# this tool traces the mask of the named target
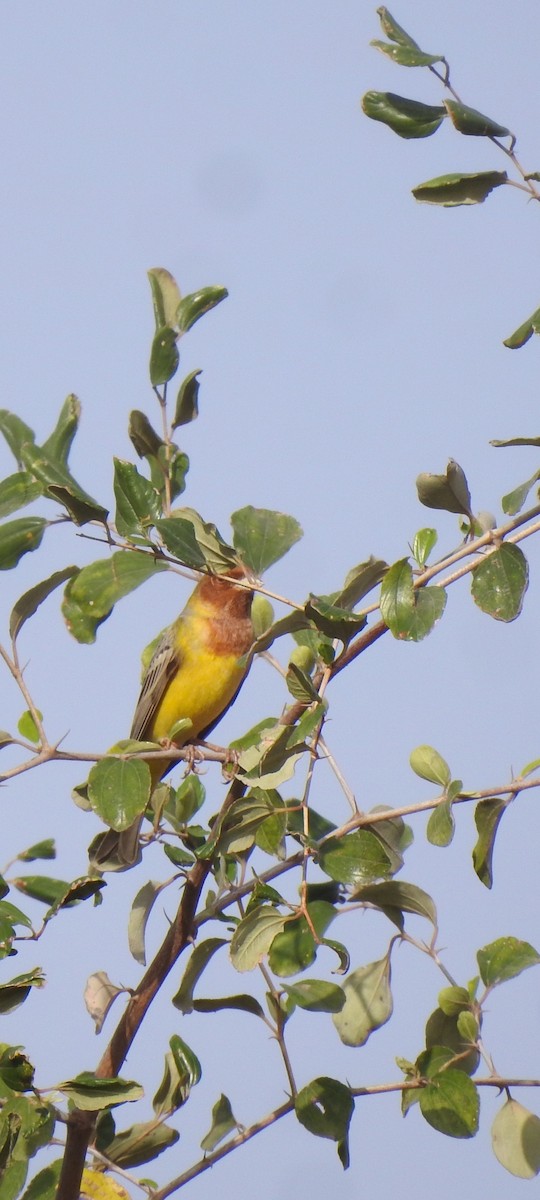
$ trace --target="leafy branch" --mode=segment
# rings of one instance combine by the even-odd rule
[[[494,189],[506,185],[525,191],[529,199],[540,200],[540,192],[535,184],[540,180],[540,171],[526,171],[515,154],[516,136],[509,128],[464,103],[450,81],[450,67],[444,55],[427,53],[418,44],[397,22],[387,8],[377,8],[383,32],[390,41],[373,40],[370,44],[399,66],[427,68],[454,97],[444,100],[442,106],[433,106],[389,92],[367,91],[362,100],[363,110],[368,117],[386,124],[393,132],[406,139],[424,138],[433,135],[447,118],[458,133],[465,136],[484,137],[492,142],[509,160],[520,179],[511,179],[505,171],[479,171],[471,173],[453,173],[433,178],[414,187],[412,193],[417,201],[449,207],[482,203]],[[511,349],[522,347],[534,333],[540,333],[540,307],[503,343]]]
[[[183,299],[170,273],[158,268],[150,272],[156,327],[150,358],[150,381],[160,409],[161,435],[141,411],[130,414],[130,438],[143,467],[115,459],[115,518],[73,478],[66,463],[81,411],[70,396],[51,435],[39,447],[34,434],[14,413],[0,413],[0,428],[17,460],[18,472],[0,484],[0,512],[4,517],[35,501],[64,506],[63,520],[94,529],[108,556],[81,568],[72,565],[39,582],[15,603],[10,619],[11,651],[0,655],[26,706],[17,736],[3,733],[0,747],[16,746],[30,757],[2,774],[3,781],[51,760],[93,762],[88,780],[75,790],[77,803],[116,831],[119,806],[131,819],[147,816],[152,826],[141,844],[157,843],[167,863],[167,879],[140,887],[130,916],[129,945],[136,962],[145,964],[146,923],[155,900],[169,884],[183,884],[178,910],[136,988],[127,990],[96,971],[87,990],[87,1008],[98,1029],[118,995],[130,997],[96,1069],[56,1086],[69,1108],[61,1115],[34,1086],[33,1066],[17,1046],[0,1053],[0,1085],[5,1089],[0,1128],[25,1120],[33,1153],[51,1141],[56,1119],[68,1125],[65,1154],[54,1180],[59,1200],[78,1198],[89,1147],[109,1170],[151,1160],[179,1136],[167,1120],[186,1103],[202,1072],[192,1049],[176,1035],[171,1038],[151,1121],[116,1132],[112,1109],[141,1097],[141,1087],[118,1073],[163,983],[186,950],[190,955],[173,1004],[181,1013],[237,1010],[260,1019],[276,1039],[291,1099],[245,1129],[239,1127],[226,1096],[216,1105],[202,1160],[151,1196],[162,1200],[290,1111],[311,1134],[334,1140],[342,1166],[348,1166],[348,1131],[356,1099],[386,1091],[401,1092],[404,1113],[416,1102],[428,1124],[450,1137],[473,1137],[478,1127],[478,1087],[512,1085],[493,1071],[481,1035],[485,1001],[494,988],[540,962],[536,949],[514,937],[503,937],[477,951],[479,976],[466,986],[456,981],[436,950],[439,926],[435,903],[419,885],[397,879],[413,834],[403,819],[430,810],[426,834],[432,845],[445,847],[453,837],[455,805],[474,802],[477,835],[472,864],[484,886],[492,887],[495,840],[508,805],[520,792],[540,785],[535,761],[502,788],[467,791],[437,750],[421,745],[410,755],[413,772],[439,789],[434,799],[361,813],[350,784],[326,742],[326,723],[332,680],[388,631],[398,640],[419,641],[432,632],[443,615],[447,587],[470,574],[474,602],[490,617],[508,623],[520,615],[528,583],[528,564],[518,544],[540,531],[540,504],[521,512],[540,472],[501,499],[508,520],[500,523],[474,511],[465,472],[451,459],[444,474],[423,473],[416,482],[421,504],[458,515],[463,542],[432,563],[438,534],[431,527],[418,530],[405,557],[390,565],[373,557],[352,567],[341,587],[299,603],[270,592],[259,580],[302,536],[298,522],[286,514],[248,507],[233,514],[231,542],[192,508],[172,508],[187,483],[188,457],[173,439],[177,429],[198,416],[198,370],[181,383],[172,419],[168,413],[168,395],[179,361],[178,343],[193,322],[224,298],[224,288],[206,289]],[[79,643],[91,643],[121,600],[162,570],[227,576],[240,561],[250,573],[256,638],[252,650],[276,667],[289,693],[284,711],[249,730],[233,747],[175,747],[173,730],[168,744],[122,741],[107,754],[72,753],[51,740],[20,663],[17,639],[38,609],[62,585],[62,610],[68,631]],[[343,1045],[362,1046],[392,1015],[391,969],[395,946],[404,943],[428,955],[446,981],[427,1023],[425,1045],[414,1062],[400,1061],[404,1082],[355,1088],[324,1076],[299,1087],[290,1058],[288,1022],[300,1013],[327,1013]],[[100,896],[109,883],[91,845],[89,875],[69,883],[43,875],[24,875],[2,882],[0,913],[3,952],[8,958],[23,941],[36,940],[68,907]],[[379,960],[352,968],[348,948],[328,933],[343,912],[377,911],[394,926],[388,948]],[[233,968],[243,975],[257,968],[265,984],[267,1012],[251,992],[211,998],[194,995],[210,960],[227,944]],[[31,516],[0,524],[0,566],[8,570],[40,545],[53,521]],[[516,1128],[536,1120],[510,1098],[498,1116],[496,1153],[510,1170],[516,1166]],[[205,827],[198,823],[206,792],[196,770],[198,761],[220,762],[229,780],[228,795]],[[316,810],[315,785],[324,759],[353,814],[340,826]],[[39,969],[0,985],[0,1010],[11,1011],[44,982]],[[161,781],[152,791],[148,763],[186,761],[188,774],[177,788]],[[48,907],[38,932],[25,913],[6,899],[11,887]],[[426,56],[393,24],[394,58]],[[55,857],[52,839],[21,852],[14,861],[29,862]],[[339,980],[304,976],[308,968],[329,954]],[[419,941],[407,929],[410,916],[430,922],[431,940]],[[221,935],[225,916],[234,926],[232,937],[195,938],[214,921]],[[276,882],[295,872],[299,890],[293,901],[276,889]],[[302,764],[306,774],[298,795],[286,793]],[[286,614],[275,619],[269,596],[284,604]],[[488,1061],[489,1079],[475,1076],[482,1057]],[[380,587],[375,603],[365,600]]]

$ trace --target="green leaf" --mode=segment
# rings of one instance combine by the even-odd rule
[[[430,1054],[435,1054],[444,1046],[447,1060],[457,1055],[462,1056],[452,1065],[455,1069],[470,1075],[476,1071],[480,1058],[479,1049],[470,1046],[469,1036],[464,1037],[459,1027],[461,1013],[447,1014],[438,1006],[427,1020],[425,1032],[426,1046]],[[421,1073],[425,1075],[424,1058],[421,1054],[419,1061]]]
[[[32,1089],[34,1080],[35,1070],[27,1056],[21,1052],[21,1047],[6,1046],[0,1049],[0,1080],[7,1088],[18,1093],[28,1092]]]
[[[164,814],[176,830],[182,829],[192,818],[202,806],[206,797],[206,790],[199,777],[193,773],[186,777],[176,790],[171,790],[170,798],[165,805]]]
[[[382,580],[388,568],[388,564],[383,560],[370,556],[370,558],[354,567],[348,572],[343,587],[333,596],[333,604],[342,609],[352,609]]]
[[[77,483],[68,476],[68,481],[64,483],[51,481],[47,488],[47,494],[65,508],[71,520],[78,526],[82,526],[90,522],[99,522],[106,525],[108,510],[103,507],[89,497]]]
[[[153,525],[161,516],[162,509],[159,494],[149,481],[141,475],[133,464],[114,458],[114,489],[116,501],[116,512],[115,521],[118,532],[121,536],[128,536],[133,533],[147,534],[148,528]]]
[[[287,829],[287,811],[278,792],[271,790],[266,793],[270,798],[273,809],[272,814],[265,819],[258,827],[255,834],[255,844],[267,854],[281,858],[285,858],[285,836]]]
[[[393,93],[369,91],[362,97],[362,107],[365,114],[369,117],[385,124],[401,137],[408,139],[421,138],[432,135],[439,127],[447,115],[443,107],[426,105]]]
[[[439,994],[438,998],[439,1006],[444,1014],[447,1016],[457,1017],[464,1009],[470,1009],[470,998],[467,989],[454,985],[443,988]]]
[[[68,881],[52,878],[48,876],[35,875],[18,877],[11,881],[19,892],[48,905],[54,904],[65,895],[70,886]]]
[[[247,907],[246,912],[258,907],[263,903],[268,902],[277,906],[284,903],[283,898],[279,892],[269,884],[263,883],[259,880],[256,880],[251,892]]]
[[[162,847],[164,853],[171,863],[177,867],[193,866],[196,860],[193,855],[182,849],[182,847],[169,844],[164,844]]]
[[[457,1026],[458,1032],[463,1039],[475,1045],[477,1041],[479,1032],[479,1025],[477,1020],[473,1013],[469,1011],[462,1011],[457,1016]]]
[[[393,1001],[390,985],[391,973],[389,956],[358,968],[349,975],[342,985],[345,1002],[341,1010],[333,1016],[333,1021],[341,1041],[347,1046],[360,1046],[365,1044],[372,1032],[384,1025],[391,1017],[393,1009]]]
[[[173,328],[166,326],[157,330],[152,343],[149,367],[150,380],[153,387],[165,384],[174,376],[179,364],[179,353],[177,345],[177,334]]]
[[[318,900],[307,906],[311,925],[303,914],[288,920],[282,931],[275,936],[269,950],[269,965],[272,972],[280,978],[295,974],[305,970],[315,961],[320,942],[315,940],[312,929],[314,929],[318,939],[322,939],[326,930],[337,915],[336,909],[326,901]]]
[[[418,49],[418,45],[395,20],[392,15],[386,7],[382,6],[376,10],[380,20],[382,29],[385,35],[398,44]]]
[[[174,278],[170,272],[163,268],[152,268],[147,273],[151,289],[156,327],[156,332],[166,326],[174,327],[176,323],[176,313],[181,300],[181,294]]]
[[[54,1087],[71,1100],[77,1107],[86,1111],[97,1111],[109,1105],[116,1105],[141,1099],[144,1094],[143,1088],[137,1083],[117,1077],[107,1079],[97,1078],[90,1072],[82,1072],[73,1078],[58,1084]]]
[[[171,500],[175,499],[185,490],[186,484],[186,477],[190,465],[188,456],[184,453],[178,450],[172,444],[168,464],[167,473],[170,479],[171,491]],[[166,490],[163,487],[162,492]]]
[[[55,1200],[60,1174],[62,1167],[62,1160],[58,1159],[53,1163],[39,1171],[27,1187],[22,1197],[22,1200]]]
[[[55,896],[56,887],[52,894],[50,907],[45,916],[45,921],[50,920],[60,909],[69,908],[87,899],[91,898],[99,903],[99,894],[106,885],[104,880],[91,876],[84,876],[64,885],[63,890],[59,888]],[[43,889],[44,877],[34,877],[33,884],[37,888],[39,880]],[[59,885],[62,881],[48,881]],[[25,877],[24,883],[28,883],[29,877]],[[45,897],[35,896],[40,899]]]
[[[79,642],[92,644],[95,640],[97,628],[109,617],[117,601],[130,593],[151,577],[167,569],[165,564],[156,560],[149,554],[136,553],[128,550],[115,552],[108,558],[90,564],[82,569],[68,584],[65,590],[62,611],[68,630]]]
[[[198,998],[193,1000],[193,1007],[194,1011],[207,1013],[228,1010],[233,1010],[245,1012],[258,1017],[264,1019],[264,1011],[261,1005],[253,996],[244,993],[225,997],[211,998]]]
[[[187,1100],[192,1089],[199,1081],[201,1077],[201,1065],[196,1055],[187,1044],[177,1035],[173,1035],[169,1042],[170,1050],[165,1056],[164,1075],[153,1099],[153,1107],[158,1118],[181,1107]]]
[[[496,1116],[492,1126],[491,1135],[494,1154],[504,1168],[518,1178],[529,1179],[536,1177],[540,1172],[540,1118],[512,1098],[508,1098]]]
[[[8,516],[36,500],[42,493],[41,486],[34,481],[30,473],[23,471],[19,471],[0,482],[0,519]]]
[[[251,970],[260,963],[268,952],[273,941],[277,934],[281,932],[288,918],[269,905],[264,905],[251,911],[241,920],[236,929],[231,942],[230,953],[232,963],[236,970],[241,972]]]
[[[169,552],[182,563],[194,569],[200,569],[206,565],[205,557],[198,543],[193,523],[187,519],[174,516],[157,521],[156,528],[161,537],[164,544]]]
[[[403,558],[390,567],[382,583],[380,608],[382,617],[395,638],[408,641],[419,641],[429,634],[442,615],[446,604],[446,595],[445,590],[437,586],[414,589],[412,568],[407,558]]]
[[[36,1099],[20,1095],[6,1097],[0,1116],[0,1176],[2,1200],[17,1200],[26,1180],[29,1159],[50,1142],[53,1136],[55,1123],[54,1115],[48,1105]]]
[[[151,777],[149,765],[141,760],[134,759],[125,761],[118,758],[110,757],[98,762],[92,767],[88,779],[88,796],[94,812],[111,828],[118,832],[128,829],[144,811],[149,801],[151,790]]]
[[[272,565],[286,554],[304,534],[298,522],[292,517],[282,513],[264,509],[255,508],[250,505],[231,514],[231,523],[233,530],[233,542],[244,563],[259,577]]]
[[[416,775],[443,788],[447,787],[451,779],[451,773],[448,764],[436,750],[427,745],[421,745],[412,751],[409,761],[412,769]]]
[[[513,937],[502,937],[484,947],[478,951],[477,957],[481,978],[486,987],[491,988],[518,976],[526,969],[540,963],[540,956],[530,944]]]
[[[4,437],[9,447],[20,465],[22,462],[24,453],[27,447],[31,447],[35,445],[35,435],[32,429],[28,426],[17,416],[7,410],[2,409],[0,412],[0,432]]]
[[[425,1079],[432,1079],[449,1066],[454,1056],[449,1045],[440,1044],[433,1044],[427,1049],[421,1052],[416,1061],[415,1067],[417,1075]]]
[[[479,1098],[476,1086],[464,1072],[451,1068],[440,1072],[419,1094],[419,1107],[426,1121],[435,1129],[448,1136],[456,1138],[469,1138],[475,1136],[478,1129],[479,1109]]]
[[[478,833],[478,838],[472,853],[474,870],[483,884],[490,890],[493,882],[492,862],[495,840],[499,825],[503,814],[507,806],[507,802],[500,798],[482,800],[476,805],[475,814],[475,822]]]
[[[350,955],[346,946],[342,943],[334,939],[324,938],[322,941],[322,945],[333,951],[336,955],[340,964],[334,968],[334,973],[342,975],[346,974],[350,967]]]
[[[55,428],[43,444],[42,449],[47,458],[58,461],[66,465],[71,447],[79,424],[81,413],[81,403],[76,395],[70,393],[65,400],[60,412]]]
[[[374,834],[383,847],[390,860],[391,868],[391,874],[395,874],[403,866],[403,853],[411,845],[414,838],[410,826],[406,825],[401,817],[390,817],[391,810],[383,805],[376,805],[368,815],[386,813],[384,821],[380,821],[364,827]]]
[[[295,1112],[298,1120],[307,1130],[316,1136],[336,1140],[339,1157],[345,1169],[349,1165],[348,1150],[348,1133],[350,1122],[354,1109],[354,1100],[349,1088],[340,1082],[328,1077],[319,1077],[300,1090],[295,1099]]]
[[[348,609],[342,608],[328,602],[325,598],[311,595],[305,606],[306,617],[323,633],[332,639],[338,638],[346,644],[359,632],[364,628],[367,622],[365,615],[355,613]]]
[[[19,1136],[19,1122],[18,1115],[10,1113],[11,1105],[4,1109],[0,1118],[0,1144],[2,1155],[2,1160],[7,1160],[7,1165],[3,1168],[1,1177],[3,1196],[3,1200],[15,1200],[19,1197],[26,1180],[28,1171],[28,1158],[26,1154],[24,1160],[14,1158],[12,1154],[22,1140]]]
[[[17,724],[18,731],[23,737],[37,745],[40,743],[40,734],[35,721],[33,714],[26,710],[21,716]],[[36,709],[36,713],[41,721],[43,718],[43,714]]]
[[[136,1167],[153,1160],[166,1150],[176,1144],[180,1136],[179,1132],[163,1123],[157,1124],[155,1119],[147,1122],[134,1124],[127,1129],[114,1134],[113,1139],[98,1147],[108,1160],[124,1170]],[[110,1176],[100,1176],[105,1180]],[[108,1200],[105,1195],[102,1200]]]
[[[241,854],[254,845],[259,828],[273,815],[276,808],[281,809],[279,825],[281,838],[285,832],[286,816],[283,804],[278,793],[256,788],[250,791],[248,795],[234,802],[227,812],[219,835],[218,846],[221,853],[232,854]]]
[[[210,960],[218,949],[227,943],[223,938],[209,938],[194,947],[180,986],[172,1001],[173,1005],[183,1013],[187,1014],[193,1011],[193,991]]]
[[[414,557],[419,567],[424,568],[431,552],[437,543],[438,537],[436,530],[431,528],[425,528],[418,531],[413,540],[412,551]]]
[[[195,369],[183,380],[178,393],[174,417],[172,423],[172,430],[187,424],[198,418],[198,405],[199,381],[198,377],[203,373],[200,369]]]
[[[501,503],[503,511],[509,515],[514,515],[521,510],[532,487],[537,483],[540,478],[540,469],[534,473],[532,477],[505,495],[502,499]],[[503,443],[497,443],[499,446]],[[491,442],[492,445],[496,444]]]
[[[30,589],[19,598],[13,608],[10,617],[9,631],[11,638],[15,641],[24,623],[35,614],[38,608],[49,595],[59,586],[67,580],[80,572],[76,566],[70,566],[52,574],[49,578],[39,583]]]
[[[306,752],[306,745],[296,726],[290,727],[278,723],[262,731],[258,744],[247,748],[239,755],[239,778],[252,785],[259,786],[266,790],[272,790],[278,788],[293,776],[296,765],[302,754]],[[307,711],[309,717],[317,726],[326,708],[320,704]]]
[[[507,172],[502,171],[485,171],[472,173],[454,173],[434,178],[419,185],[412,189],[412,193],[418,201],[450,207],[482,203],[494,188],[501,186],[508,182]]]
[[[448,798],[438,803],[437,807],[433,810],[429,818],[427,826],[426,833],[428,840],[431,844],[441,847],[445,847],[449,845],[453,839],[455,828],[455,823],[452,811],[451,801]]]
[[[56,858],[56,848],[54,838],[44,838],[43,841],[37,841],[26,850],[21,851],[16,855],[20,863],[35,863],[37,858]]]
[[[345,995],[343,989],[337,985],[321,980],[310,979],[297,982],[292,985],[283,985],[283,989],[298,1007],[308,1011],[338,1013],[342,1009],[345,1002]]]
[[[20,560],[26,553],[34,551],[40,546],[47,523],[42,517],[28,517],[14,520],[0,525],[0,570],[7,570],[17,566]]]
[[[130,414],[128,433],[131,441],[139,457],[149,459],[157,459],[161,451],[166,449],[165,443],[156,432],[145,414],[139,410],[133,410]]]
[[[303,703],[309,704],[313,702],[320,703],[320,697],[309,675],[303,670],[291,659],[289,662],[285,679],[286,685],[293,698]],[[307,649],[299,647],[298,651]]]
[[[212,1152],[216,1147],[229,1133],[238,1128],[238,1124],[235,1120],[230,1102],[223,1093],[212,1109],[212,1123],[209,1132],[205,1135],[200,1144],[202,1150],[206,1153]]]
[[[447,799],[451,805],[457,797],[463,795],[463,780],[452,780],[447,787]]]
[[[359,885],[391,874],[391,861],[377,837],[368,830],[360,829],[350,834],[337,838],[329,838],[320,848],[318,859],[321,869],[333,879],[341,883]]]
[[[27,971],[0,985],[0,1013],[3,1017],[7,1013],[13,1013],[16,1008],[23,1004],[29,994],[31,988],[43,988],[46,979],[40,967],[35,967],[33,971]]]
[[[535,333],[540,333],[540,308],[539,308],[502,343],[510,349],[521,348],[530,338]],[[513,439],[509,441],[491,443],[497,445],[531,444],[528,439]],[[534,439],[533,444],[539,445],[540,439]]]
[[[197,1057],[187,1044],[177,1035],[173,1035],[170,1040],[169,1044],[177,1069],[179,1073],[186,1072],[191,1087],[199,1082],[202,1074],[200,1063]]]
[[[443,103],[454,126],[461,134],[474,136],[499,137],[513,136],[508,128],[501,125],[474,109],[454,100],[445,99]]]
[[[188,507],[175,509],[172,517],[156,522],[156,527],[168,550],[172,554],[186,565],[196,569],[206,567],[211,571],[218,573],[226,573],[227,569],[238,565],[238,558],[234,550],[225,541],[213,523],[204,521],[200,514]]]
[[[520,548],[510,543],[504,543],[498,548],[487,554],[479,566],[474,568],[471,589],[474,601],[484,612],[496,619],[507,623],[516,619],[521,613],[524,595],[528,585],[528,566],[526,558]]]
[[[186,295],[177,306],[176,315],[176,322],[181,332],[185,333],[204,315],[229,296],[227,289],[222,286],[216,285],[206,287],[194,293]]]
[[[435,905],[428,893],[418,886],[404,881],[390,880],[379,883],[372,883],[364,885],[354,891],[352,898],[355,901],[365,902],[374,905],[389,915],[389,910],[397,910],[401,913],[406,912],[424,917],[432,923],[433,927],[437,929],[437,914]]]
[[[21,466],[25,468],[40,485],[42,494],[52,497],[65,506],[72,519],[80,525],[92,520],[104,522],[108,512],[79,486],[65,465],[70,433],[56,431],[43,447],[36,446],[33,431],[17,417],[6,410],[0,410],[0,429]],[[66,419],[68,428],[73,418],[68,414]],[[64,419],[61,413],[62,424]]]
[[[16,926],[21,925],[27,929],[32,930],[32,921],[18,907],[5,900],[0,900],[0,934],[1,958],[10,954],[12,944],[16,931]],[[2,895],[6,895],[8,891],[7,887],[2,891]]]
[[[439,62],[444,61],[443,56],[427,54],[409,45],[405,45],[386,43],[375,39],[370,42],[371,46],[379,50],[390,58],[397,64],[409,67],[418,67],[429,66]]]
[[[536,759],[525,765],[523,769],[519,773],[520,778],[525,778],[531,774],[536,773],[540,766],[540,759]]]
[[[471,497],[467,481],[463,470],[456,461],[450,458],[445,475],[440,475],[424,472],[417,477],[416,484],[418,498],[424,506],[435,509],[442,509],[449,512],[466,515],[472,522]]]

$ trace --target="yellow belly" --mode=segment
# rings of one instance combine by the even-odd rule
[[[153,722],[152,738],[157,741],[167,737],[174,724],[182,718],[188,718],[192,723],[191,729],[187,730],[184,736],[180,735],[174,740],[180,745],[197,738],[201,733],[214,725],[232,700],[246,672],[238,664],[238,658],[234,655],[216,655],[199,649],[196,655],[186,655],[176,676],[171,681],[158,708]]]

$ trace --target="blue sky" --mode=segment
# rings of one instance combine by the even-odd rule
[[[539,339],[512,353],[501,343],[540,303],[537,260],[538,212],[517,190],[501,189],[482,206],[446,211],[414,203],[411,186],[447,171],[504,168],[503,156],[484,140],[460,138],[445,126],[433,138],[407,143],[361,114],[360,94],[372,87],[438,103],[441,89],[428,74],[394,67],[368,45],[380,33],[374,5],[341,3],[141,2],[81,5],[28,2],[0,13],[4,65],[0,86],[3,132],[0,248],[4,301],[1,403],[46,436],[67,393],[78,393],[84,418],[72,456],[73,473],[102,503],[112,503],[111,454],[132,457],[126,431],[129,409],[142,407],[157,421],[146,371],[153,319],[145,270],[160,264],[174,273],[184,293],[215,282],[228,286],[230,298],[196,327],[183,346],[182,371],[203,367],[200,420],[182,433],[192,464],[186,501],[226,531],[228,514],[246,503],[289,511],[304,525],[305,539],[269,574],[268,585],[295,598],[338,587],[349,568],[373,552],[391,561],[405,555],[416,529],[435,523],[441,553],[458,543],[457,519],[420,508],[413,483],[420,470],[442,471],[452,455],[466,470],[475,508],[500,513],[500,497],[537,468],[535,450],[493,450],[490,438],[537,434]],[[468,788],[500,785],[539,752],[536,710],[538,550],[530,543],[531,582],[522,619],[508,627],[492,622],[472,605],[466,582],[452,589],[445,619],[425,643],[414,647],[384,639],[334,684],[328,739],[362,806],[427,799],[430,792],[407,767],[411,748],[425,742],[436,745]],[[403,1123],[395,1097],[359,1102],[352,1130],[352,1168],[343,1176],[331,1146],[284,1122],[191,1186],[194,1200],[243,1185],[264,1200],[291,1187],[318,1200],[331,1188],[344,1200],[369,1183],[371,1200],[382,1200],[406,1178],[417,1200],[480,1186],[496,1200],[515,1200],[523,1188],[491,1158],[489,1128],[497,1097],[482,1095],[481,1134],[468,1144],[433,1134],[414,1111]],[[181,607],[188,591],[171,575],[126,600],[87,649],[67,636],[53,597],[23,635],[29,683],[55,737],[69,732],[69,748],[100,751],[128,731],[138,689],[138,651]],[[509,812],[496,849],[494,890],[489,895],[472,872],[473,815],[462,805],[455,842],[447,852],[427,846],[420,819],[404,875],[430,891],[439,906],[445,960],[462,982],[475,974],[475,949],[503,933],[537,942],[537,805],[531,793]],[[498,8],[479,0],[442,8],[422,0],[403,0],[393,13],[426,50],[445,53],[462,99],[518,132],[518,155],[530,171],[537,169],[537,6],[528,0]],[[66,914],[16,970],[42,960],[50,973],[49,987],[6,1021],[4,1040],[25,1044],[46,1084],[94,1065],[101,1051],[79,1000],[87,973],[100,968],[133,987],[139,972],[123,945],[108,943],[113,915],[119,929],[145,873],[114,881],[102,910]],[[191,1163],[214,1101],[223,1089],[245,1125],[282,1100],[284,1086],[276,1053],[257,1026],[228,1015],[186,1019],[184,1035],[202,1057],[208,1086],[182,1113],[180,1149],[150,1168],[160,1181]],[[359,1051],[345,1053],[325,1018],[307,1015],[291,1041],[300,1080],[327,1073],[360,1084],[399,1078],[394,1055],[415,1056],[442,981],[427,961],[403,946],[395,964],[396,1018]],[[59,877],[84,872],[84,848],[95,830],[68,797],[81,772],[52,766],[4,788],[6,859],[33,840],[56,833]],[[537,983],[531,972],[492,997],[485,1039],[500,1072],[540,1077],[540,1060],[531,1036],[538,1018]],[[64,563],[92,561],[96,547],[57,528],[43,549],[1,580],[2,623],[20,592]],[[221,728],[226,741],[282,703],[281,688],[261,662]],[[156,1086],[167,1038],[178,1029],[178,1013],[162,1004],[123,1073],[147,1083],[147,1036],[159,1055],[148,1093]],[[389,934],[382,921],[362,919],[350,930],[355,966],[381,955]],[[12,728],[21,708],[13,688],[5,685],[1,726]],[[213,966],[207,989],[227,987]],[[0,445],[2,475],[12,471],[9,453]],[[158,940],[163,921],[160,913],[149,931]]]

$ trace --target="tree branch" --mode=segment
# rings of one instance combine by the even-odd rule
[[[198,860],[187,876],[178,911],[158,951],[130,999],[95,1072],[96,1078],[112,1078],[117,1076],[150,1005],[182,952],[193,940],[195,914],[201,891],[211,867],[211,861]],[[78,1200],[86,1155],[96,1121],[96,1113],[76,1109],[69,1115],[66,1145],[56,1200]],[[234,780],[221,810],[222,815],[243,792],[243,785]]]
[[[153,1193],[152,1200],[165,1200],[173,1193],[210,1168],[233,1151],[289,1113],[294,1110],[294,1102],[290,1100],[248,1128],[243,1130],[217,1150],[200,1160],[185,1172],[157,1191]]]

